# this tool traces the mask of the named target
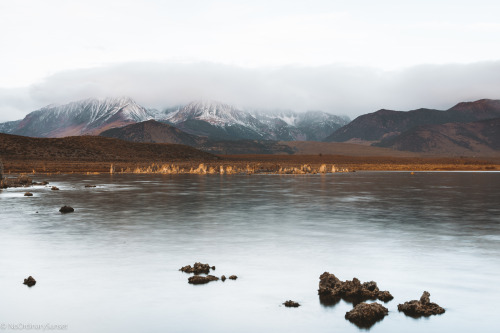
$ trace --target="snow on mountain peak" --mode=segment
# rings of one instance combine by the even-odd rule
[[[163,119],[175,124],[177,124],[189,120],[201,120],[217,126],[222,126],[238,124],[243,125],[249,125],[248,117],[253,118],[249,113],[238,109],[231,105],[215,101],[207,100],[201,100],[192,102],[181,108],[177,111],[167,114]]]

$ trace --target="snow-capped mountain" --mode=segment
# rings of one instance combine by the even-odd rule
[[[267,127],[249,113],[227,104],[214,101],[195,101],[175,111],[170,110],[166,110],[163,116],[157,120],[167,122],[191,134],[206,136],[219,139],[226,139],[230,140],[239,139],[267,139],[265,131]]]
[[[5,126],[4,133],[36,137],[57,137],[87,135],[96,135],[109,128],[123,126],[128,124],[140,122],[152,119],[150,113],[143,107],[139,105],[129,98],[108,98],[104,99],[88,99],[70,103],[63,105],[50,105],[29,114],[21,121],[14,124],[14,126]]]
[[[349,119],[345,117],[340,117],[319,111],[311,111],[304,113],[299,113],[291,111],[277,111],[273,112],[255,111],[251,112],[239,109],[230,105],[214,101],[196,101],[174,111],[170,109],[165,111],[162,117],[157,119],[174,125],[189,133],[224,139],[265,139],[289,141],[294,140],[315,140],[320,141],[337,129],[348,123]]]
[[[213,125],[222,126],[239,124],[245,126],[252,122],[257,121],[250,114],[235,107],[227,104],[213,101],[195,101],[197,102],[192,102],[178,110],[178,111],[167,114],[164,119],[174,124],[178,124],[187,120],[201,120],[209,123]]]
[[[257,119],[271,128],[273,133],[280,133],[281,140],[308,141],[320,141],[332,133],[339,128],[349,123],[350,119],[346,116],[339,116],[320,111],[309,111],[302,113],[291,111],[268,111],[264,112],[255,112],[254,114]]]
[[[290,111],[262,112],[250,112],[227,104],[214,101],[195,101],[183,106],[175,106],[160,111],[155,109],[146,109],[129,98],[108,98],[104,99],[88,99],[63,105],[50,105],[27,115],[23,120],[0,124],[0,132],[35,137],[57,137],[87,135],[97,135],[106,130],[153,119],[161,122],[170,124],[190,134],[207,137],[219,140],[237,140],[241,139],[290,141],[295,140],[311,140],[320,141],[348,122],[348,118],[343,118],[319,111],[311,111],[304,113],[298,113]]]

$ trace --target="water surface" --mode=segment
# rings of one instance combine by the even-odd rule
[[[423,172],[412,175],[407,172],[358,172],[346,174],[294,176],[266,175],[237,176],[87,175],[35,176],[38,181],[47,180],[61,191],[51,191],[49,187],[31,187],[32,197],[23,197],[25,189],[0,190],[1,233],[0,252],[0,324],[41,324],[68,325],[68,332],[307,332],[360,332],[357,327],[343,318],[353,306],[342,301],[333,307],[322,306],[317,295],[319,275],[327,270],[343,280],[357,277],[362,281],[376,280],[380,288],[391,292],[396,298],[385,305],[390,311],[389,316],[371,328],[370,332],[496,332],[497,302],[500,297],[500,173],[468,172]],[[431,292],[431,300],[446,308],[445,314],[424,319],[412,319],[397,311],[397,304],[420,297],[424,290]],[[177,270],[196,261],[206,262],[217,267],[215,276],[237,274],[238,280],[195,286],[187,284],[188,275]],[[22,285],[22,279],[32,274],[38,282],[32,289]],[[280,304],[289,298],[303,304],[297,309],[286,308]],[[63,204],[75,207],[75,213],[62,215],[58,211]],[[85,188],[84,184],[96,184],[97,188]]]

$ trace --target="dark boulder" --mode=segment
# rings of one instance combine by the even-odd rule
[[[388,313],[388,309],[378,303],[367,303],[363,302],[358,304],[350,311],[345,314],[345,318],[356,325],[361,328],[368,328],[375,324],[378,321],[384,318]]]
[[[74,212],[74,209],[72,207],[68,206],[64,206],[60,208],[59,212],[64,213],[70,213]]]
[[[230,275],[232,276],[227,277],[232,280],[236,280],[238,277],[235,275]]]
[[[26,192],[25,194],[24,192],[24,196],[32,196],[34,195],[30,192]]]
[[[221,278],[222,281],[224,282],[226,279],[225,275],[222,275]]]
[[[203,276],[197,275],[195,275],[188,278],[188,283],[193,284],[205,284],[212,281],[216,281],[220,279],[219,278],[215,276],[211,275]]]
[[[51,190],[59,190],[59,188],[55,186],[53,186],[52,185]]]
[[[298,307],[301,305],[297,302],[295,302],[291,300],[289,300],[285,302],[282,304],[286,306],[284,307]]]
[[[187,273],[194,273],[195,275],[204,274],[209,274],[210,270],[210,265],[208,264],[203,264],[198,262],[194,264],[193,267],[190,265],[185,266],[179,269],[181,271]],[[215,269],[215,266],[213,266],[213,269]]]
[[[419,301],[415,300],[407,302],[398,305],[398,311],[403,312],[408,316],[416,318],[423,316],[428,316],[440,314],[444,314],[445,310],[437,304],[430,302],[430,292],[424,291]]]
[[[31,276],[27,277],[29,278],[25,278],[23,284],[28,285],[26,286],[31,287],[35,285],[36,284],[36,280]]]
[[[97,186],[95,185],[88,184],[84,186],[86,187],[84,188],[94,188]]]
[[[341,299],[356,304],[368,300],[373,300],[378,299],[382,301],[387,302],[393,299],[393,296],[387,291],[380,291],[376,282],[373,281],[361,283],[356,277],[352,281],[348,280],[344,281],[339,280],[335,275],[325,272],[320,276],[320,279],[318,293],[319,294],[321,303],[326,305],[335,304]]]

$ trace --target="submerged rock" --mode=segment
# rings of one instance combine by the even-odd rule
[[[88,184],[84,186],[86,187],[84,188],[94,188],[97,186],[95,185]]]
[[[445,309],[439,306],[438,304],[430,302],[430,292],[424,291],[419,301],[414,300],[407,302],[398,305],[398,311],[403,312],[408,316],[415,317],[417,318],[423,316],[427,316],[441,314],[445,312]]]
[[[193,268],[190,264],[179,269],[181,271],[187,273],[193,273],[196,275],[203,274],[207,274],[210,272],[210,268],[211,268],[209,264],[204,264],[197,262],[193,265]],[[215,270],[215,266],[212,266],[212,269]]]
[[[215,281],[219,280],[219,278],[215,276],[211,275],[203,276],[198,275],[194,275],[194,276],[188,278],[188,283],[193,284],[205,284],[211,281]]]
[[[31,276],[27,277],[29,278],[25,278],[23,284],[28,285],[26,286],[31,287],[35,285],[36,284],[36,280]]]
[[[367,303],[363,302],[358,304],[350,311],[345,314],[345,318],[356,325],[361,328],[368,328],[375,324],[378,321],[384,318],[388,313],[388,309],[378,303]]]
[[[291,300],[289,300],[281,304],[285,305],[285,307],[298,307],[301,305],[297,302],[295,302]]]
[[[51,190],[59,190],[59,188],[55,186],[53,186],[52,185]]]
[[[60,208],[59,212],[64,213],[70,213],[74,212],[74,208],[73,208],[69,206],[64,206]]]
[[[348,280],[344,281],[339,280],[335,275],[325,272],[320,276],[320,279],[318,293],[319,294],[321,303],[329,305],[337,303],[340,299],[356,304],[368,300],[373,300],[378,299],[386,303],[394,298],[388,291],[380,291],[376,282],[373,281],[361,283],[356,277],[352,281]]]
[[[26,192],[25,194],[24,192],[24,196],[32,196],[34,195],[30,192]]]

